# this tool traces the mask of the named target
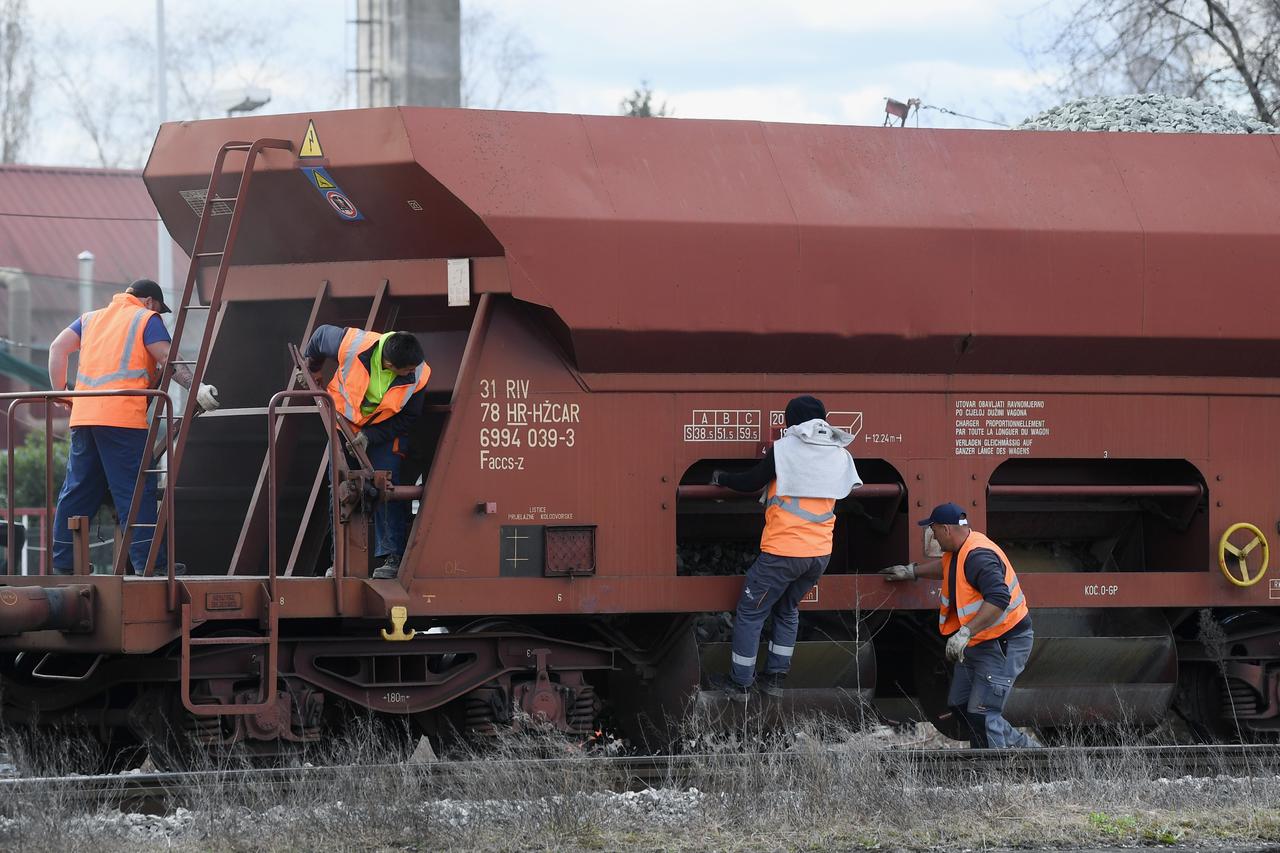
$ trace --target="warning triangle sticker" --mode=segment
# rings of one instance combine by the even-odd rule
[[[300,158],[315,157],[322,157],[324,156],[314,124],[314,120],[310,120],[298,155]]]
[[[317,169],[311,172],[318,189],[331,189],[336,188],[335,184],[327,178],[323,172]]]

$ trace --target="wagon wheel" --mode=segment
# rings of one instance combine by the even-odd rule
[[[1219,542],[1219,562],[1222,573],[1233,584],[1240,587],[1247,587],[1258,583],[1266,573],[1269,560],[1269,544],[1263,532],[1252,524],[1242,522],[1231,525],[1223,534]],[[1249,557],[1260,548],[1260,567],[1251,575],[1249,564]],[[1236,536],[1236,541],[1245,543],[1240,545],[1232,541],[1233,534],[1244,530],[1245,535]]]

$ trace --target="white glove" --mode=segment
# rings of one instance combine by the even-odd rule
[[[971,637],[971,630],[966,626],[960,626],[962,627],[947,640],[945,654],[948,661],[958,663],[963,661],[966,647]]]
[[[367,449],[369,441],[367,436],[368,435],[362,432],[358,432],[350,443],[351,448],[353,453],[359,451],[364,451]]]
[[[909,580],[913,581],[917,579],[915,562],[904,565],[896,565],[880,570],[879,574],[884,577],[886,581],[905,581]]]
[[[211,412],[217,410],[221,405],[217,398],[218,392],[217,388],[209,384],[199,384],[197,392],[197,401],[199,405],[204,412]]]

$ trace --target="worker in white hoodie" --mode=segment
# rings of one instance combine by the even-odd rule
[[[747,493],[764,489],[765,519],[760,555],[749,569],[735,615],[730,676],[718,683],[732,700],[745,702],[753,685],[761,632],[767,617],[773,615],[773,629],[759,690],[778,698],[793,656],[799,623],[798,604],[824,573],[831,556],[835,502],[862,484],[848,447],[854,436],[827,423],[823,402],[808,395],[794,398],[785,407],[785,431],[756,466],[742,473],[713,472],[711,483]]]

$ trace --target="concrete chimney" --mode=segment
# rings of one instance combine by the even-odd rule
[[[460,106],[461,68],[461,25],[460,0],[357,0],[356,35],[356,89],[358,107],[405,106]]]
[[[81,315],[93,310],[94,306],[93,278],[95,257],[92,252],[85,250],[78,255],[79,288],[79,310]]]

